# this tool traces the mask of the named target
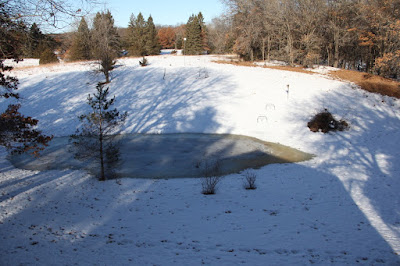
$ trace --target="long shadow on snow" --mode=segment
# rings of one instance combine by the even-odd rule
[[[144,68],[124,66],[114,70],[114,78],[111,83],[107,85],[110,89],[110,96],[116,95],[115,107],[121,112],[128,111],[129,116],[123,129],[123,133],[158,133],[187,132],[207,132],[214,133],[221,127],[215,116],[221,115],[216,112],[215,104],[233,89],[233,85],[229,80],[229,76],[218,73],[213,73],[199,76],[199,69],[194,67],[178,68],[169,69],[164,80],[164,69],[148,67]],[[41,80],[34,82],[30,79],[21,79],[20,93],[22,97],[21,113],[28,113],[40,121],[39,126],[58,136],[63,136],[73,134],[79,125],[78,116],[89,111],[89,107],[86,102],[88,94],[94,94],[96,84],[100,78],[89,71],[83,72],[56,73],[40,76]],[[230,128],[224,128],[224,133],[229,133]]]
[[[229,81],[229,77],[218,73],[214,73],[207,77],[203,76],[198,77],[198,68],[188,68],[169,69],[167,74],[163,80],[164,69],[160,68],[153,68],[150,66],[145,68],[121,68],[111,86],[116,95],[120,110],[130,110],[131,112],[125,126],[124,133],[173,133],[175,132],[214,133],[221,127],[216,118],[219,114],[216,111],[214,104],[220,98],[233,89],[233,84]],[[230,129],[224,129],[225,133],[229,133]]]
[[[48,75],[37,76],[33,79],[36,83],[32,81],[31,76],[27,79],[24,78],[20,79],[20,89],[17,91],[20,93],[22,106],[21,113],[29,115],[39,120],[39,127],[46,128],[46,134],[67,135],[74,133],[79,123],[77,117],[82,114],[89,111],[89,107],[86,102],[88,94],[93,94],[95,90],[96,82],[97,77],[91,71],[77,71],[79,72],[57,73],[48,73]],[[9,104],[9,102],[4,102],[4,104]]]
[[[326,96],[322,96],[317,100],[326,104],[320,107],[326,108],[338,118],[342,117],[350,123],[350,128],[348,132],[336,132],[324,136],[327,140],[325,148],[328,153],[332,153],[335,155],[319,165],[319,169],[336,175],[350,195],[361,198],[361,208],[367,213],[372,214],[368,219],[376,220],[374,225],[382,227],[389,235],[393,235],[396,239],[400,239],[399,229],[400,225],[400,214],[399,210],[400,202],[400,165],[399,161],[400,155],[400,117],[395,103],[396,99],[370,94],[360,90],[354,90],[354,97],[348,97],[339,90],[332,92]],[[379,218],[384,222],[383,228]],[[344,110],[342,106],[349,106]],[[309,133],[313,134],[323,134],[321,133]],[[400,248],[397,242],[397,249]],[[387,140],[390,135],[391,140]],[[347,172],[351,172],[350,177]]]
[[[26,263],[38,260],[42,263],[69,264],[124,263],[130,261],[139,264],[162,264],[173,257],[176,263],[183,264],[189,260],[199,262],[203,260],[208,264],[229,265],[237,264],[244,260],[250,265],[263,265],[267,261],[278,264],[283,262],[303,264],[313,263],[322,264],[354,264],[358,262],[398,264],[399,259],[372,226],[335,175],[296,164],[284,164],[265,167],[257,171],[258,179],[258,189],[250,192],[243,189],[240,178],[234,175],[222,181],[216,196],[204,196],[200,194],[200,183],[194,179],[164,180],[124,179],[120,186],[114,181],[98,182],[91,178],[84,178],[80,175],[67,175],[60,181],[59,172],[41,172],[37,177],[45,180],[36,187],[32,187],[28,194],[22,193],[2,202],[4,211],[1,225],[2,239],[0,250],[4,264]],[[14,205],[23,206],[14,211]],[[32,245],[32,241],[39,241],[37,245]],[[175,257],[175,251],[181,255]],[[49,176],[54,175],[54,181]]]

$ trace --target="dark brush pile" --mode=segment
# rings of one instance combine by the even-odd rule
[[[314,132],[318,132],[320,131],[324,133],[327,133],[331,131],[342,131],[347,130],[349,126],[347,122],[343,120],[336,120],[330,112],[326,109],[324,111],[317,114],[309,121],[307,125],[313,133]]]

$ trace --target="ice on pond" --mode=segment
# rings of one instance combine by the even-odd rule
[[[280,144],[265,142],[255,138],[245,136],[225,134],[188,134],[131,134],[118,136],[121,144],[120,148],[122,161],[121,166],[116,171],[118,176],[138,178],[164,178],[197,177],[203,176],[202,165],[207,162],[218,162],[220,166],[220,175],[236,173],[248,168],[257,168],[274,163],[285,163],[298,162],[311,159],[312,155]],[[49,147],[37,158],[26,154],[10,156],[9,160],[18,168],[32,170],[86,169],[94,174],[96,167],[93,162],[83,162],[76,160],[70,150],[69,137],[59,137],[52,140]]]

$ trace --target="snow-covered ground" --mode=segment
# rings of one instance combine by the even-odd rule
[[[215,196],[202,196],[200,180],[196,178],[168,179],[124,179],[99,182],[82,171],[28,171],[14,168],[6,159],[6,151],[0,150],[0,265],[69,265],[73,264],[118,265],[256,265],[353,264],[374,265],[383,264],[400,265],[400,148],[400,100],[364,92],[348,83],[332,80],[322,74],[306,74],[261,68],[252,68],[212,63],[213,56],[200,57],[163,55],[148,58],[151,66],[140,68],[137,59],[120,59],[109,90],[116,96],[116,108],[130,113],[123,133],[177,133],[182,132],[239,134],[279,143],[317,155],[314,159],[303,163],[269,165],[254,171],[257,175],[257,189],[253,191],[244,190],[242,174],[227,175],[221,183]],[[86,97],[104,77],[93,72],[91,63],[68,64],[15,69],[14,74],[20,78],[21,111],[40,120],[39,127],[47,134],[66,136],[74,132],[79,125],[76,117],[87,110]],[[350,123],[350,131],[329,134],[313,133],[306,126],[310,118],[325,108]],[[11,101],[1,99],[1,111]]]

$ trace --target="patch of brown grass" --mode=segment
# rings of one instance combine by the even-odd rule
[[[295,72],[309,74],[315,74],[312,72],[307,70],[303,67],[299,67],[285,66],[264,66],[264,68],[276,69],[279,70]]]
[[[400,99],[400,82],[374,75],[363,72],[354,71],[348,70],[337,70],[339,71],[329,72],[332,77],[353,82],[359,86],[364,90],[374,93],[379,93],[379,94],[397,98]]]
[[[284,66],[267,66],[257,65],[252,62],[246,61],[234,61],[220,60],[216,60],[212,62],[214,62],[220,64],[229,64],[238,66],[255,67],[259,67],[273,69],[287,71],[303,73],[308,74],[313,74],[313,72],[308,71],[302,67]]]
[[[255,67],[259,67],[251,62],[245,61],[235,61],[219,60],[215,60],[213,61],[212,62],[220,64],[229,64],[238,66]]]

